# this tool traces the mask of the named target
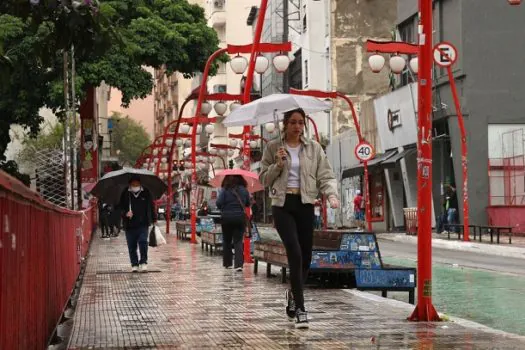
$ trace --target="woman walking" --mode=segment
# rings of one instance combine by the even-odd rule
[[[337,195],[337,183],[332,169],[320,144],[314,141],[308,140],[303,136],[306,122],[306,114],[301,108],[284,113],[284,132],[281,140],[274,140],[268,143],[262,158],[260,178],[263,185],[270,188],[270,196],[272,200],[272,210],[275,226],[286,249],[290,274],[291,290],[286,290],[286,312],[290,320],[295,319],[295,328],[308,328],[308,320],[305,308],[303,290],[311,262],[313,239],[314,217],[314,204],[319,191],[327,196],[332,208],[340,207]]]
[[[243,258],[243,238],[246,227],[246,217],[245,208],[250,207],[250,199],[249,194],[246,188],[247,184],[241,175],[227,175],[222,182],[222,188],[216,202],[217,207],[221,210],[221,218],[223,238],[223,266],[226,268],[232,268],[232,241],[234,248],[235,256],[234,267],[236,271],[242,271],[244,261]]]

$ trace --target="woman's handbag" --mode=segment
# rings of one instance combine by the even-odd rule
[[[244,212],[246,217],[246,221],[245,236],[251,238],[252,225],[252,221],[250,216]],[[242,201],[240,196],[235,189],[232,189],[232,191],[238,200],[241,207],[241,209],[243,209],[244,211],[245,206]]]

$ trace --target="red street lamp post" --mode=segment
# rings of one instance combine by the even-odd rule
[[[353,120],[360,143],[364,141],[361,131],[360,124],[352,100],[342,93],[335,91],[332,92],[316,90],[306,90],[290,89],[290,93],[293,94],[311,96],[319,98],[329,98],[331,99],[340,98],[346,101],[351,111]],[[371,219],[371,210],[369,190],[368,167],[368,161],[363,161],[364,173],[364,181],[363,185],[365,189],[365,207],[367,227],[370,232],[372,230]],[[323,213],[325,225],[326,225],[326,205],[324,200],[323,202]]]
[[[202,106],[206,93],[207,80],[210,68],[215,59],[221,55],[226,53],[230,54],[253,53],[248,68],[247,81],[245,87],[245,91],[244,100],[247,92],[249,99],[253,79],[253,75],[256,59],[253,52],[262,52],[266,53],[273,52],[286,52],[291,51],[291,42],[277,44],[271,43],[259,43],[262,30],[262,22],[259,29],[259,24],[255,36],[259,41],[255,40],[253,44],[244,45],[240,46],[236,45],[229,45],[225,48],[220,49],[215,52],[208,58],[202,77],[197,103],[195,115],[197,119],[201,114]],[[191,217],[192,243],[196,243],[196,197],[194,192],[191,197],[192,202],[190,207]],[[192,180],[192,191],[196,191],[196,157],[195,153],[196,141],[196,128],[193,128],[192,139],[192,163],[193,167]],[[263,19],[257,19],[263,21],[265,12],[262,11],[264,5],[265,10],[268,0],[262,0],[260,15]]]
[[[432,245],[431,236],[432,224],[431,220],[432,202],[431,196],[432,186],[432,72],[433,57],[432,40],[433,35],[432,30],[432,0],[419,0],[420,21],[419,26],[419,41],[418,45],[390,42],[385,44],[371,41],[367,42],[367,51],[389,53],[396,53],[418,54],[418,134],[417,147],[418,151],[417,182],[418,194],[417,198],[418,208],[418,232],[417,305],[409,320],[418,321],[440,321],[439,316],[432,303]],[[368,61],[374,65],[372,69],[377,72],[384,63],[384,59],[374,56]],[[391,59],[390,64],[393,69],[398,70],[399,64]]]

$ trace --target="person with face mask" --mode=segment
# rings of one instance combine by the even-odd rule
[[[156,219],[153,200],[149,191],[142,186],[139,178],[133,177],[129,182],[129,187],[121,194],[119,206],[121,209],[123,220],[123,226],[126,234],[126,238],[130,260],[132,268],[132,272],[146,272],[148,260],[148,229],[150,225],[156,223]],[[140,259],[137,253],[137,245],[140,255]]]

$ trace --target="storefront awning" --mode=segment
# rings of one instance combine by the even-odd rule
[[[395,167],[396,163],[401,159],[416,152],[416,148],[407,148],[409,149],[405,149],[401,152],[399,152],[393,156],[383,162],[384,167]]]
[[[368,163],[368,167],[383,166],[383,163],[398,153],[397,150],[392,150],[385,153],[377,155],[371,160]],[[360,175],[364,173],[364,167],[362,163],[350,168],[344,170],[342,174],[342,179]],[[383,167],[395,167],[395,163],[388,165]]]

